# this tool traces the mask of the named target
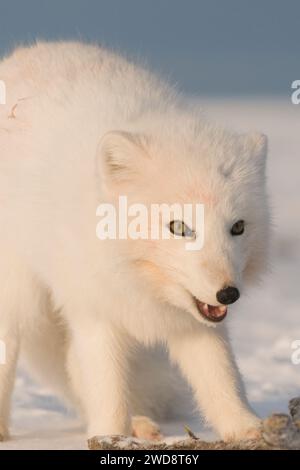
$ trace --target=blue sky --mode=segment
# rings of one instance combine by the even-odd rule
[[[109,0],[0,0],[0,53],[5,53],[21,42],[31,42],[37,38],[58,39],[65,38],[98,41],[107,46],[123,51],[132,56],[147,62],[175,82],[187,92],[202,94],[289,94],[292,80],[300,78],[299,56],[300,48],[300,0],[292,0]]]

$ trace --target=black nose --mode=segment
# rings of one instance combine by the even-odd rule
[[[217,292],[216,296],[219,303],[227,305],[235,302],[239,299],[240,295],[239,290],[235,287],[230,286],[225,288],[224,288]]]

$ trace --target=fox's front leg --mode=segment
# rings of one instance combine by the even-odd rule
[[[89,436],[99,435],[120,434],[125,435],[130,434],[131,428],[128,407],[128,392],[127,388],[128,370],[128,359],[129,347],[126,334],[106,322],[90,322],[86,319],[74,326],[72,337],[72,360],[69,364],[70,372],[74,377],[73,384],[75,395],[78,397],[87,422]]]
[[[19,349],[19,336],[17,328],[6,328],[4,324],[0,324],[0,441],[5,440],[8,436],[8,429],[11,399],[14,382]]]
[[[241,381],[228,344],[224,336],[220,334],[214,329],[206,327],[202,327],[195,331],[173,336],[169,341],[170,356],[177,362],[194,391],[197,402],[206,419],[220,435],[224,440],[237,440],[255,438],[259,436],[260,421],[250,409],[246,399],[241,391]]]

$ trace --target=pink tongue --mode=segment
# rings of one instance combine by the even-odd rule
[[[220,306],[216,306],[210,305],[206,303],[201,302],[199,299],[195,298],[196,304],[198,309],[201,314],[209,320],[214,321],[216,322],[221,321],[226,317],[227,311],[227,306],[224,305]]]
[[[227,308],[226,306],[214,306],[208,305],[208,311],[210,315],[216,318],[222,317],[226,312]]]

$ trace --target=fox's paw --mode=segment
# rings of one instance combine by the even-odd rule
[[[155,440],[157,441],[162,439],[162,435],[159,427],[156,423],[149,418],[145,416],[134,416],[132,419],[132,435],[138,438],[148,440]]]
[[[8,430],[6,426],[0,424],[0,442],[2,442],[8,439],[9,438],[9,434]]]
[[[260,426],[256,428],[250,428],[247,430],[242,438],[242,440],[259,440],[262,436],[262,427],[260,422]]]
[[[250,416],[249,418],[243,419],[237,423],[228,424],[227,429],[224,429],[221,435],[224,441],[236,441],[255,440],[259,440],[262,435],[262,423],[260,419],[254,416]]]

